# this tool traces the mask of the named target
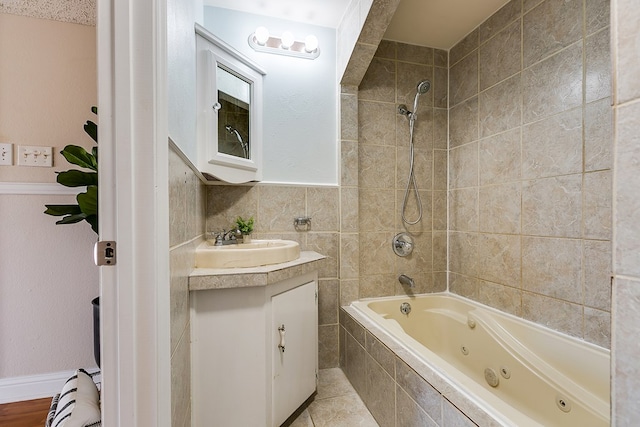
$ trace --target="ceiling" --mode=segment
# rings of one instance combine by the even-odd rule
[[[510,0],[402,0],[385,34],[385,39],[448,50],[466,35]],[[204,0],[205,5],[214,6],[274,17],[321,26],[336,28],[350,1],[346,0]]]

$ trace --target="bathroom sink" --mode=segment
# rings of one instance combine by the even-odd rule
[[[253,267],[281,263],[291,261],[300,257],[300,247],[298,242],[287,240],[253,240],[249,243],[243,243],[220,246],[214,246],[212,242],[206,241],[199,245],[196,249],[196,268],[222,268]]]

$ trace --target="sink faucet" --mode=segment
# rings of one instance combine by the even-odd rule
[[[223,232],[215,233],[215,241],[214,246],[220,246],[232,244],[238,244],[238,239],[242,234],[239,229],[232,229],[228,231],[222,230]]]

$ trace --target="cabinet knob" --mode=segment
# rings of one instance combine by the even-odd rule
[[[221,108],[222,107],[220,103],[216,102],[215,102],[212,107],[213,107],[213,110],[217,113]]]

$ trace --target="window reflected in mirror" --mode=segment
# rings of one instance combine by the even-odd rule
[[[249,116],[251,100],[251,84],[240,77],[218,65],[216,70],[217,90],[217,97],[220,107],[218,111],[218,152],[246,159],[250,159],[250,120]]]

